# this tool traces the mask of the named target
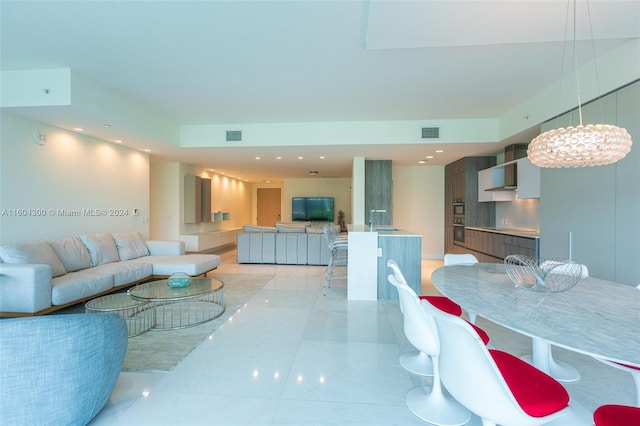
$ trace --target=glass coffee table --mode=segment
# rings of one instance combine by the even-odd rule
[[[154,281],[138,285],[132,288],[128,292],[132,299],[149,302],[154,307],[156,324],[152,329],[157,330],[169,330],[190,327],[204,323],[218,317],[225,311],[224,302],[224,282],[214,278],[192,278],[190,284],[184,287],[170,287],[167,280]]]
[[[156,323],[155,316],[155,310],[151,304],[147,301],[135,299],[124,293],[117,293],[103,296],[93,299],[85,304],[85,313],[115,313],[120,315],[126,320],[128,331],[128,337],[138,336],[154,327]]]

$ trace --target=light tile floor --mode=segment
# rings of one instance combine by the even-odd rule
[[[276,277],[214,333],[213,339],[204,342],[167,374],[122,372],[108,404],[91,425],[424,425],[405,407],[404,396],[412,387],[429,385],[428,380],[410,375],[398,364],[398,355],[414,350],[404,337],[398,303],[393,301],[366,302],[346,301],[346,282],[338,282],[323,296],[324,266],[240,265],[235,261],[236,251],[224,253],[219,272],[274,273]],[[579,383],[566,385],[580,420],[579,424],[591,424],[591,411],[600,404],[609,403],[633,404],[636,397],[632,379],[628,374],[608,367],[587,357],[554,348],[554,357],[574,365],[583,373]],[[478,323],[489,332],[493,346],[521,356],[530,351],[530,340],[479,318]],[[437,294],[429,279],[432,270],[441,265],[441,261],[423,261],[423,294]],[[474,416],[468,425],[480,425],[480,420]]]

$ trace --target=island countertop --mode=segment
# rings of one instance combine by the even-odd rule
[[[526,238],[539,239],[540,235],[538,231],[529,229],[509,228],[483,227],[470,227],[468,226],[464,228],[468,230],[473,230],[487,232],[509,235]]]
[[[413,232],[408,231],[397,228],[392,225],[380,225],[374,226],[372,231],[368,225],[360,224],[348,224],[347,227],[349,233],[354,232],[364,232],[369,233],[373,232],[376,233],[380,236],[421,236],[421,234],[417,234]]]

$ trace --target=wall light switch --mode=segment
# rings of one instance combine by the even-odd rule
[[[377,255],[378,257],[382,257],[382,248],[378,247],[377,250]]]

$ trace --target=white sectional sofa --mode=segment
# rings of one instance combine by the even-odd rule
[[[321,226],[315,226],[307,223],[295,224],[277,224],[273,227],[245,225],[242,233],[238,234],[237,241],[237,263],[282,264],[309,265],[327,265],[330,253]]]
[[[49,241],[42,240],[0,246],[0,316],[22,316],[43,314],[145,281],[166,277],[175,272],[184,272],[192,276],[203,275],[220,265],[220,257],[212,254],[185,254],[184,242],[178,241],[146,241],[140,233],[132,232],[84,235]]]

